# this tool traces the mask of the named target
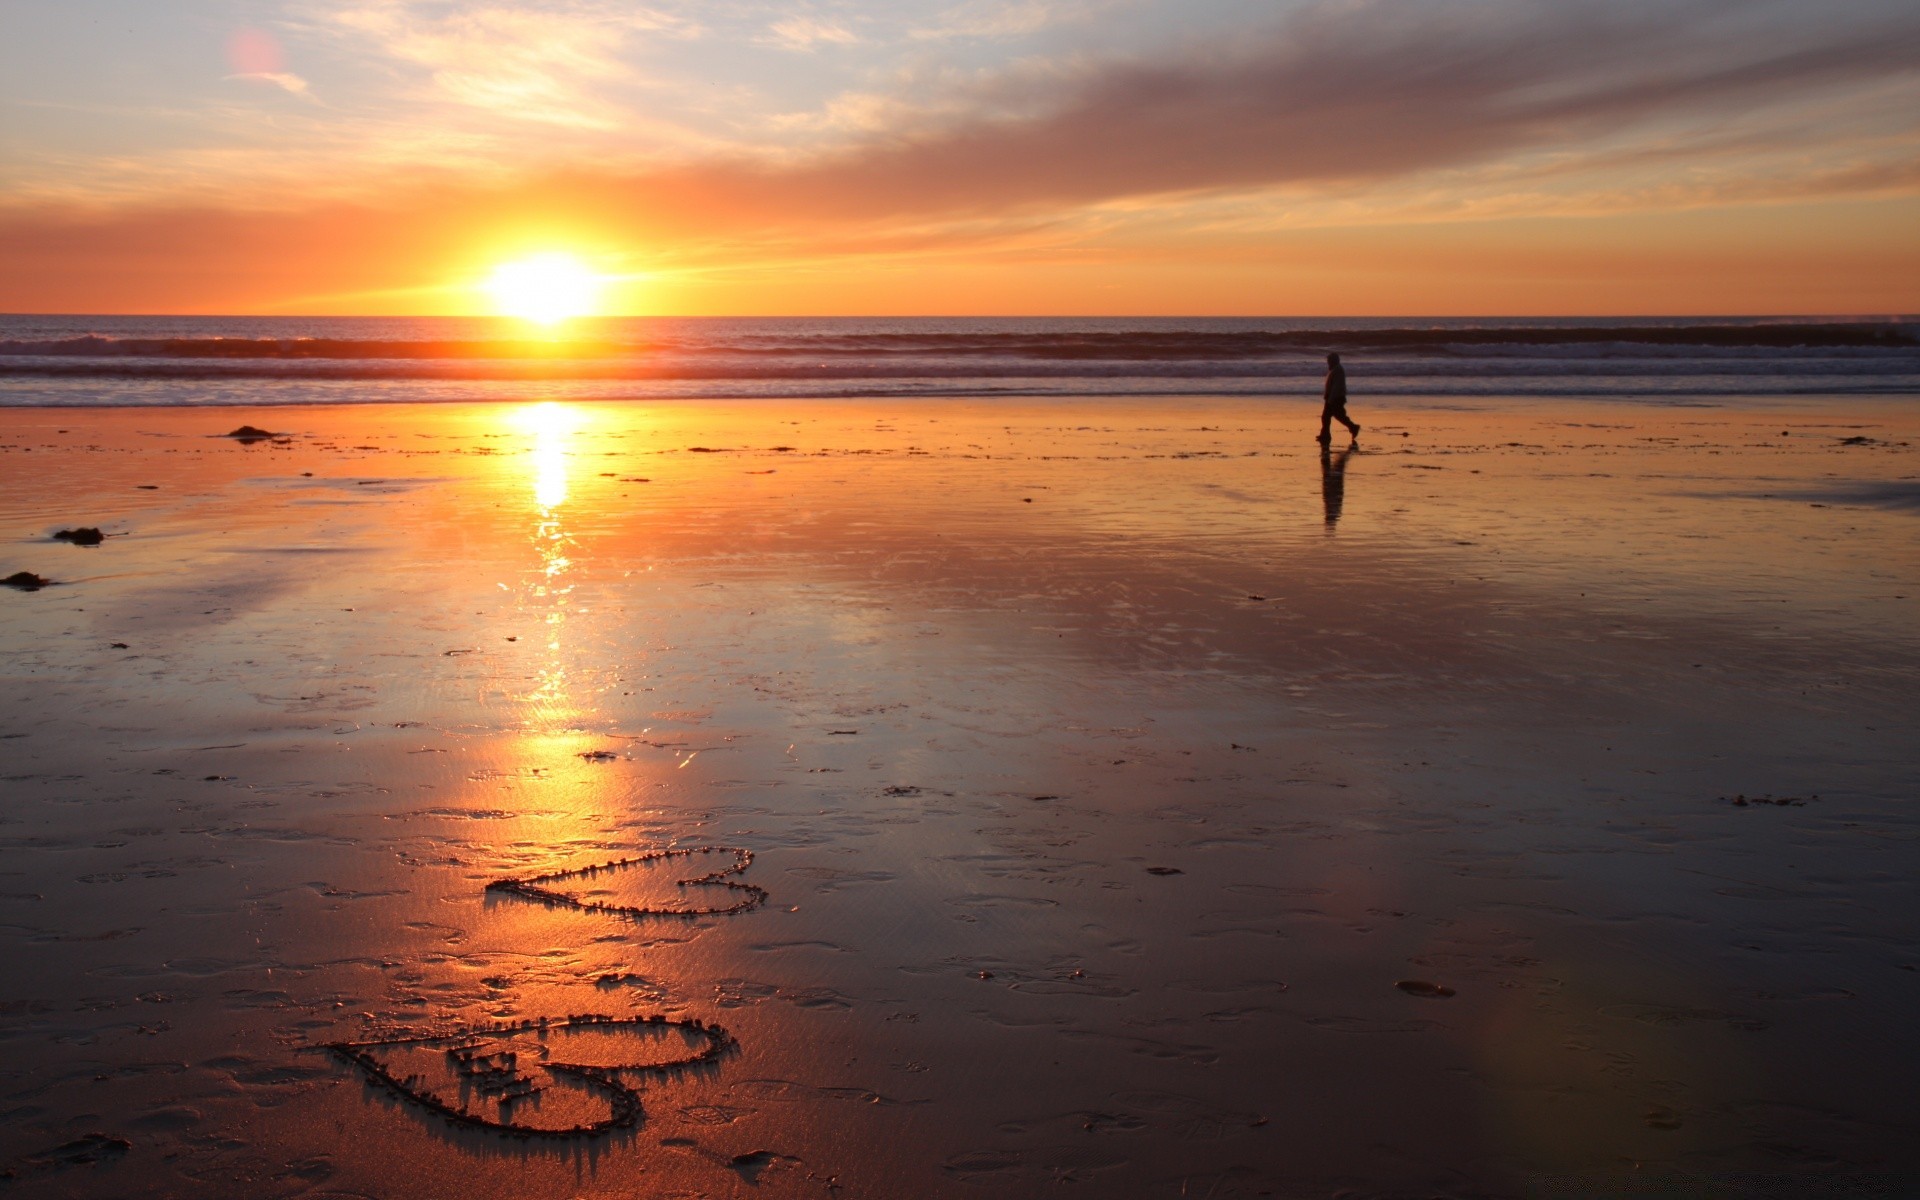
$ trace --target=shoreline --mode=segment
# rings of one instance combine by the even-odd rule
[[[1265,400],[1317,409],[1321,395],[1315,390],[1279,391],[1268,389],[1208,392],[1187,389],[1158,392],[1020,392],[960,387],[952,391],[857,394],[684,394],[661,396],[548,396],[517,394],[490,398],[409,396],[387,399],[262,401],[256,398],[145,403],[51,402],[12,404],[0,400],[0,412],[127,412],[256,409],[266,412],[306,409],[383,409],[413,405],[425,407],[464,406],[495,408],[547,403],[601,406],[780,404],[798,405],[929,404],[1233,404]],[[1368,392],[1355,402],[1419,412],[1443,412],[1462,405],[1512,405],[1518,408],[1575,405],[1612,406],[1628,411],[1723,409],[1731,411],[1774,411],[1807,405],[1895,405],[1920,398],[1920,392],[1903,387],[1881,391],[1671,392],[1649,394],[1639,390],[1551,393],[1500,392]],[[341,389],[371,390],[366,380],[338,380]]]

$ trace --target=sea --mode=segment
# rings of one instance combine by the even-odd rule
[[[1661,404],[1712,403],[1717,399],[1920,395],[1920,317],[1452,318],[735,318],[635,317],[580,319],[551,330],[501,319],[445,317],[328,317],[0,315],[0,406],[204,406],[343,403],[706,398],[1316,396],[1330,351],[1342,353],[1354,398],[1586,397]]]

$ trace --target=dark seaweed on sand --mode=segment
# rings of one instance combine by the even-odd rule
[[[100,544],[106,539],[103,533],[98,527],[78,527],[70,529],[62,529],[52,535],[54,540],[66,541],[78,546],[95,546]]]
[[[664,849],[581,868],[526,877],[494,880],[486,885],[486,891],[506,893],[553,906],[636,917],[691,917],[739,914],[760,907],[770,896],[764,888],[726,878],[743,873],[753,862],[753,852],[744,848],[704,846]],[[732,854],[733,863],[703,875],[675,881],[677,887],[718,886],[737,892],[741,898],[729,907],[661,908],[582,900],[546,886],[563,880],[587,878],[652,862],[710,854]]]
[[[0,585],[11,587],[26,591],[35,591],[51,585],[53,581],[31,572],[19,571],[0,580]]]

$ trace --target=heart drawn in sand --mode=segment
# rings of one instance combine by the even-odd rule
[[[592,1138],[638,1126],[645,1114],[640,1096],[628,1076],[676,1076],[714,1062],[738,1045],[721,1025],[655,1015],[623,1018],[586,1014],[457,1031],[449,1034],[327,1044],[324,1048],[362,1071],[369,1081],[402,1101],[459,1125],[526,1139]]]
[[[757,908],[770,897],[764,888],[727,878],[742,873],[753,863],[752,851],[736,847],[702,846],[662,849],[586,867],[519,878],[498,879],[487,884],[486,891],[510,894],[549,905],[633,917],[690,917],[737,914]],[[734,903],[724,906],[679,908],[626,904],[586,898],[553,887],[568,881],[583,881],[673,859],[713,855],[731,856],[732,862],[700,876],[674,881],[678,888],[713,887],[728,889],[738,897]]]

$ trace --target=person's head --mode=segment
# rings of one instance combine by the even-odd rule
[[[1329,367],[1338,367],[1341,363],[1340,354],[1336,353],[1329,353],[1326,360]]]

